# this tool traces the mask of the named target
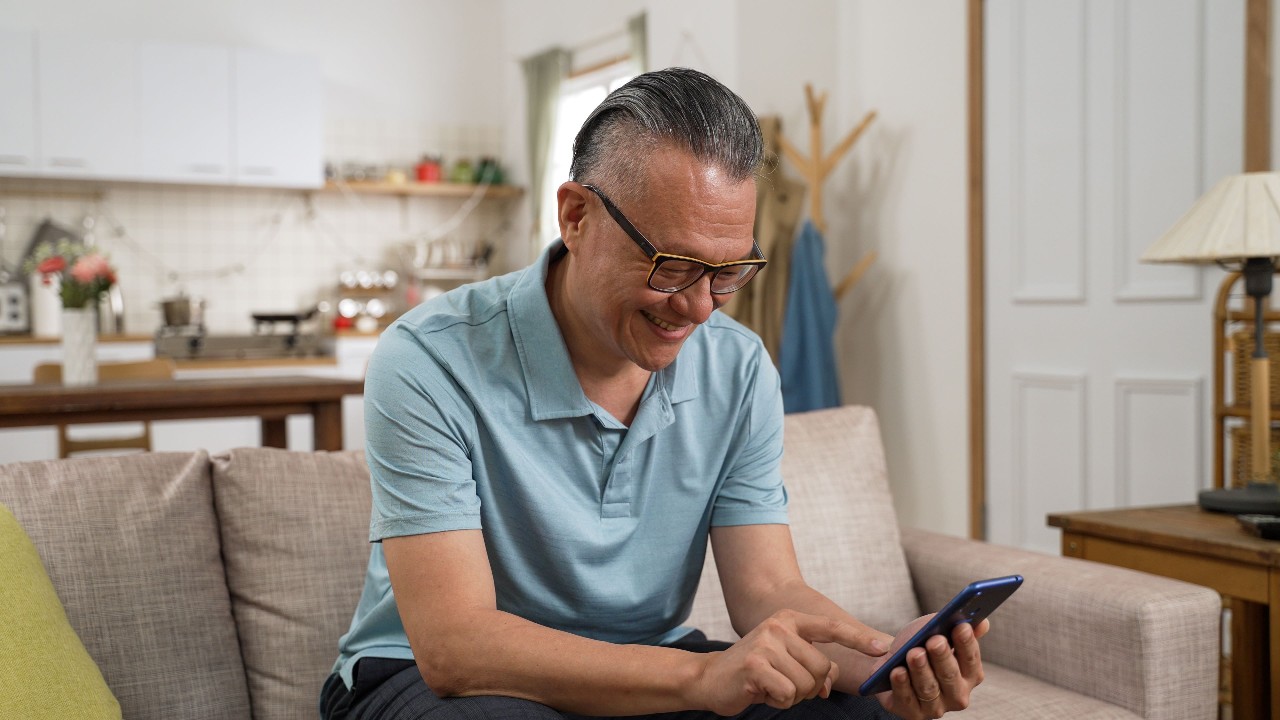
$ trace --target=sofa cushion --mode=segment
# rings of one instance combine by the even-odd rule
[[[23,717],[32,720],[63,720],[120,719],[121,711],[97,667],[72,629],[35,548],[8,508],[0,503],[0,579],[0,646],[5,650],[0,656],[0,717]]]
[[[213,459],[214,494],[222,531],[227,577],[246,667],[254,719],[315,718],[320,689],[337,656],[337,640],[347,630],[359,598],[370,550],[367,538],[371,508],[369,476],[362,452],[308,453],[264,448],[237,449]]]
[[[881,437],[875,413],[870,408],[849,406],[834,409],[786,415],[782,469],[789,497],[789,521],[801,569],[807,582],[868,625],[894,634],[902,625],[921,614],[914,595],[890,493]],[[736,639],[725,613],[723,595],[710,553],[689,624],[700,628],[710,637],[727,640]]]
[[[217,718],[241,720],[249,715],[248,696],[222,563],[205,452],[82,458],[0,465],[0,501],[8,505],[34,542],[72,625],[130,720]]]

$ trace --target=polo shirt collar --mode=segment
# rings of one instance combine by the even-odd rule
[[[558,239],[544,251],[535,264],[524,271],[511,290],[508,306],[511,328],[523,374],[533,420],[543,420],[590,415],[593,411],[574,372],[565,342],[550,308],[545,286],[551,263],[566,252],[563,242]]]
[[[699,380],[692,362],[687,358],[683,357],[684,353],[680,353],[672,363],[657,374],[661,380],[662,386],[669,396],[671,404],[676,404],[697,398],[699,390]],[[705,328],[695,328],[694,333],[706,332]]]
[[[546,292],[546,282],[551,264],[567,252],[562,240],[555,240],[541,255],[536,263],[524,271],[513,287],[509,296],[508,309],[512,331],[528,394],[532,416],[535,421],[592,415],[595,408],[585,395],[574,371],[563,336],[551,310]],[[698,379],[691,363],[678,356],[672,364],[658,373],[655,391],[665,394],[673,404],[693,399],[698,396]]]

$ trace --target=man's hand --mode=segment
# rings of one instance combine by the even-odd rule
[[[896,668],[890,675],[892,690],[879,694],[878,699],[886,709],[906,720],[921,718],[939,718],[946,712],[966,709],[969,704],[971,690],[983,681],[984,676],[978,640],[990,629],[989,620],[984,620],[975,627],[966,622],[958,625],[952,633],[951,644],[942,636],[934,636],[925,643],[925,647],[911,650],[907,655],[907,668]],[[893,642],[894,649],[911,637],[933,615],[926,615],[904,626]]]
[[[724,716],[736,715],[750,705],[762,703],[783,710],[815,696],[828,697],[839,672],[838,666],[812,643],[836,643],[870,656],[881,656],[888,650],[887,636],[860,624],[855,625],[824,617],[783,610],[766,619],[728,650],[707,655],[704,668],[693,690],[696,704]]]

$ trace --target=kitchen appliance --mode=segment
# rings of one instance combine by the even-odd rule
[[[3,260],[7,234],[6,209],[0,205],[0,333],[25,333],[29,328],[28,301],[27,288],[19,270],[8,266]]]
[[[279,324],[288,324],[287,333],[298,335],[301,324],[321,312],[327,311],[329,307],[327,303],[320,303],[310,308],[298,313],[276,312],[254,312],[252,316],[255,326],[254,334],[274,334]]]
[[[161,300],[159,304],[162,311],[164,328],[198,328],[203,329],[203,318],[206,305],[204,299],[193,299],[179,292],[179,295]]]
[[[25,333],[29,330],[28,297],[26,285],[21,276],[12,276],[5,272],[0,270],[0,333]]]
[[[301,324],[315,315],[326,310],[326,306],[322,303],[298,313],[253,313],[254,329],[253,334],[209,334],[202,323],[165,324],[155,336],[155,355],[181,360],[210,359],[259,359],[333,357],[334,353],[333,337],[313,330],[302,331]],[[181,311],[184,307],[189,310],[205,305],[202,301],[172,304],[173,316],[166,315],[166,320],[202,320],[202,314],[184,316]],[[278,324],[288,324],[283,330],[278,329]]]
[[[124,334],[124,306],[123,295],[118,284],[113,284],[111,288],[100,296],[98,306],[99,313],[98,320],[98,332],[103,335]]]
[[[312,332],[306,333],[255,334],[241,335],[215,335],[189,329],[183,331],[157,334],[155,341],[155,355],[177,360],[212,359],[258,359],[332,357],[334,353],[333,337]]]

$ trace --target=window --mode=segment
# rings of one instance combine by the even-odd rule
[[[573,143],[578,130],[591,112],[608,94],[634,77],[633,65],[628,61],[612,64],[585,74],[569,78],[562,83],[547,170],[545,187],[549,190],[543,193],[542,229],[538,232],[544,246],[559,237],[556,199],[554,189],[569,178]]]

